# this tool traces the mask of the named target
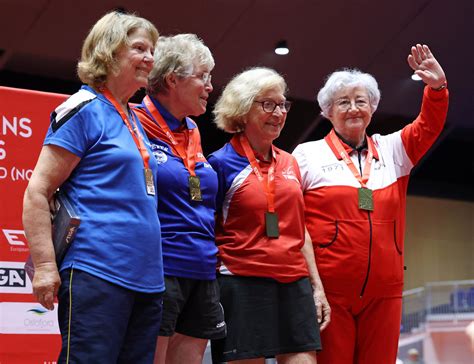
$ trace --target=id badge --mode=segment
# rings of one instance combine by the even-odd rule
[[[267,237],[272,238],[278,238],[279,236],[278,216],[276,212],[265,212],[265,219],[266,233]]]
[[[358,189],[358,205],[359,209],[370,211],[374,211],[373,195],[373,191],[370,189],[362,187]]]
[[[155,188],[152,170],[148,168],[144,168],[145,183],[147,194],[153,196],[155,195]]]
[[[190,197],[192,201],[202,201],[202,195],[200,185],[200,180],[198,176],[189,176],[189,185]]]

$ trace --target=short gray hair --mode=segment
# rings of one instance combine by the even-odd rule
[[[365,88],[369,97],[369,101],[372,113],[377,109],[381,95],[377,82],[373,76],[367,73],[364,73],[357,69],[343,69],[343,70],[332,72],[327,78],[324,86],[318,91],[317,100],[321,109],[321,113],[324,117],[328,118],[329,111],[333,104],[335,94],[345,88],[360,86]]]
[[[156,45],[154,56],[154,66],[148,77],[148,82],[147,93],[152,94],[167,92],[166,77],[170,74],[174,72],[181,76],[188,76],[192,74],[195,66],[205,66],[212,70],[215,65],[213,57],[208,47],[194,34],[179,34],[174,36],[160,36]]]
[[[283,94],[287,94],[287,85],[283,77],[274,70],[269,68],[261,67],[255,67],[242,72],[234,77],[225,87],[215,106],[213,113],[215,117],[214,121],[218,128],[230,133],[235,133],[243,130],[243,119],[248,113],[256,97],[266,91],[277,87],[281,89]]]

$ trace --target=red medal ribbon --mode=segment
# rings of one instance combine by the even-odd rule
[[[329,140],[337,151],[336,157],[340,157],[345,163],[363,188],[367,188],[366,185],[369,179],[371,170],[371,165],[374,158],[374,152],[375,148],[372,140],[368,136],[367,140],[368,148],[368,153],[366,159],[365,165],[363,171],[363,175],[361,176],[359,171],[355,165],[347,152],[340,141],[335,132],[333,128],[328,136]]]
[[[120,115],[123,121],[127,127],[139,151],[142,158],[145,169],[149,169],[149,159],[150,157],[148,152],[143,141],[143,138],[140,133],[137,127],[135,122],[129,121],[128,117],[125,113],[122,108],[117,101],[110,91],[106,87],[102,92],[105,97],[111,102],[117,111]]]
[[[173,133],[168,126],[166,122],[153,103],[148,95],[144,99],[144,103],[148,111],[152,116],[160,127],[165,133],[168,139],[170,145],[183,161],[184,164],[191,176],[196,176],[195,170],[196,160],[196,153],[199,146],[194,141],[193,134],[195,129],[188,129],[189,133],[188,141],[186,147],[181,143],[177,141]]]
[[[276,155],[272,144],[272,161],[270,166],[268,170],[268,174],[266,182],[261,170],[259,164],[251,147],[246,136],[242,132],[236,140],[236,141],[242,148],[246,156],[249,161],[252,168],[253,172],[262,185],[267,198],[268,212],[275,213],[275,177]]]

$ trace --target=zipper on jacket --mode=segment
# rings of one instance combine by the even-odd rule
[[[371,265],[372,243],[372,224],[370,211],[367,211],[368,215],[369,229],[369,250],[368,263],[366,276],[360,293],[360,297],[361,299],[365,291],[369,276],[370,272]],[[358,160],[359,164],[360,175],[362,176],[363,174],[362,161],[362,149],[354,149],[357,153]]]
[[[371,218],[370,211],[368,211],[369,231],[369,250],[368,263],[366,276],[360,293],[360,297],[361,299],[367,286],[371,266],[371,262],[372,244],[372,223]]]
[[[367,211],[368,215],[369,229],[369,250],[368,263],[366,276],[360,293],[360,294],[361,299],[363,295],[368,281],[371,265],[372,242],[372,225],[370,211]],[[363,173],[362,169],[362,160],[361,151],[357,149],[358,155],[359,166],[360,172],[361,177]]]

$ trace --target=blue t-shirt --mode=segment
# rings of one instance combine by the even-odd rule
[[[61,266],[61,271],[72,266],[108,281],[132,290],[143,292],[162,292],[164,288],[160,234],[160,224],[157,213],[157,196],[148,195],[146,191],[143,160],[129,131],[116,109],[104,96],[87,86],[83,86],[80,91],[73,95],[56,109],[52,114],[52,120],[44,144],[62,147],[80,157],[80,161],[62,187],[77,210],[81,220],[76,236]],[[151,150],[147,147],[150,156],[149,165],[156,179],[157,164],[152,155]],[[138,128],[148,144],[147,138],[136,116],[130,112]]]
[[[155,99],[150,98],[177,140],[187,145],[188,138],[193,138],[193,142],[197,144],[195,159],[196,159],[195,173],[199,177],[202,195],[202,201],[191,201],[188,180],[190,174],[184,164],[183,159],[179,156],[162,130],[148,111],[143,103],[137,107],[139,118],[148,118],[155,128],[159,128],[161,137],[153,136],[144,120],[142,123],[149,136],[154,156],[158,163],[158,193],[159,199],[158,210],[162,231],[163,259],[165,275],[204,280],[213,280],[216,276],[217,249],[215,245],[215,238],[214,229],[215,201],[217,190],[217,175],[203,155],[200,143],[199,132],[195,123],[187,117],[183,123],[177,119],[169,112]]]

